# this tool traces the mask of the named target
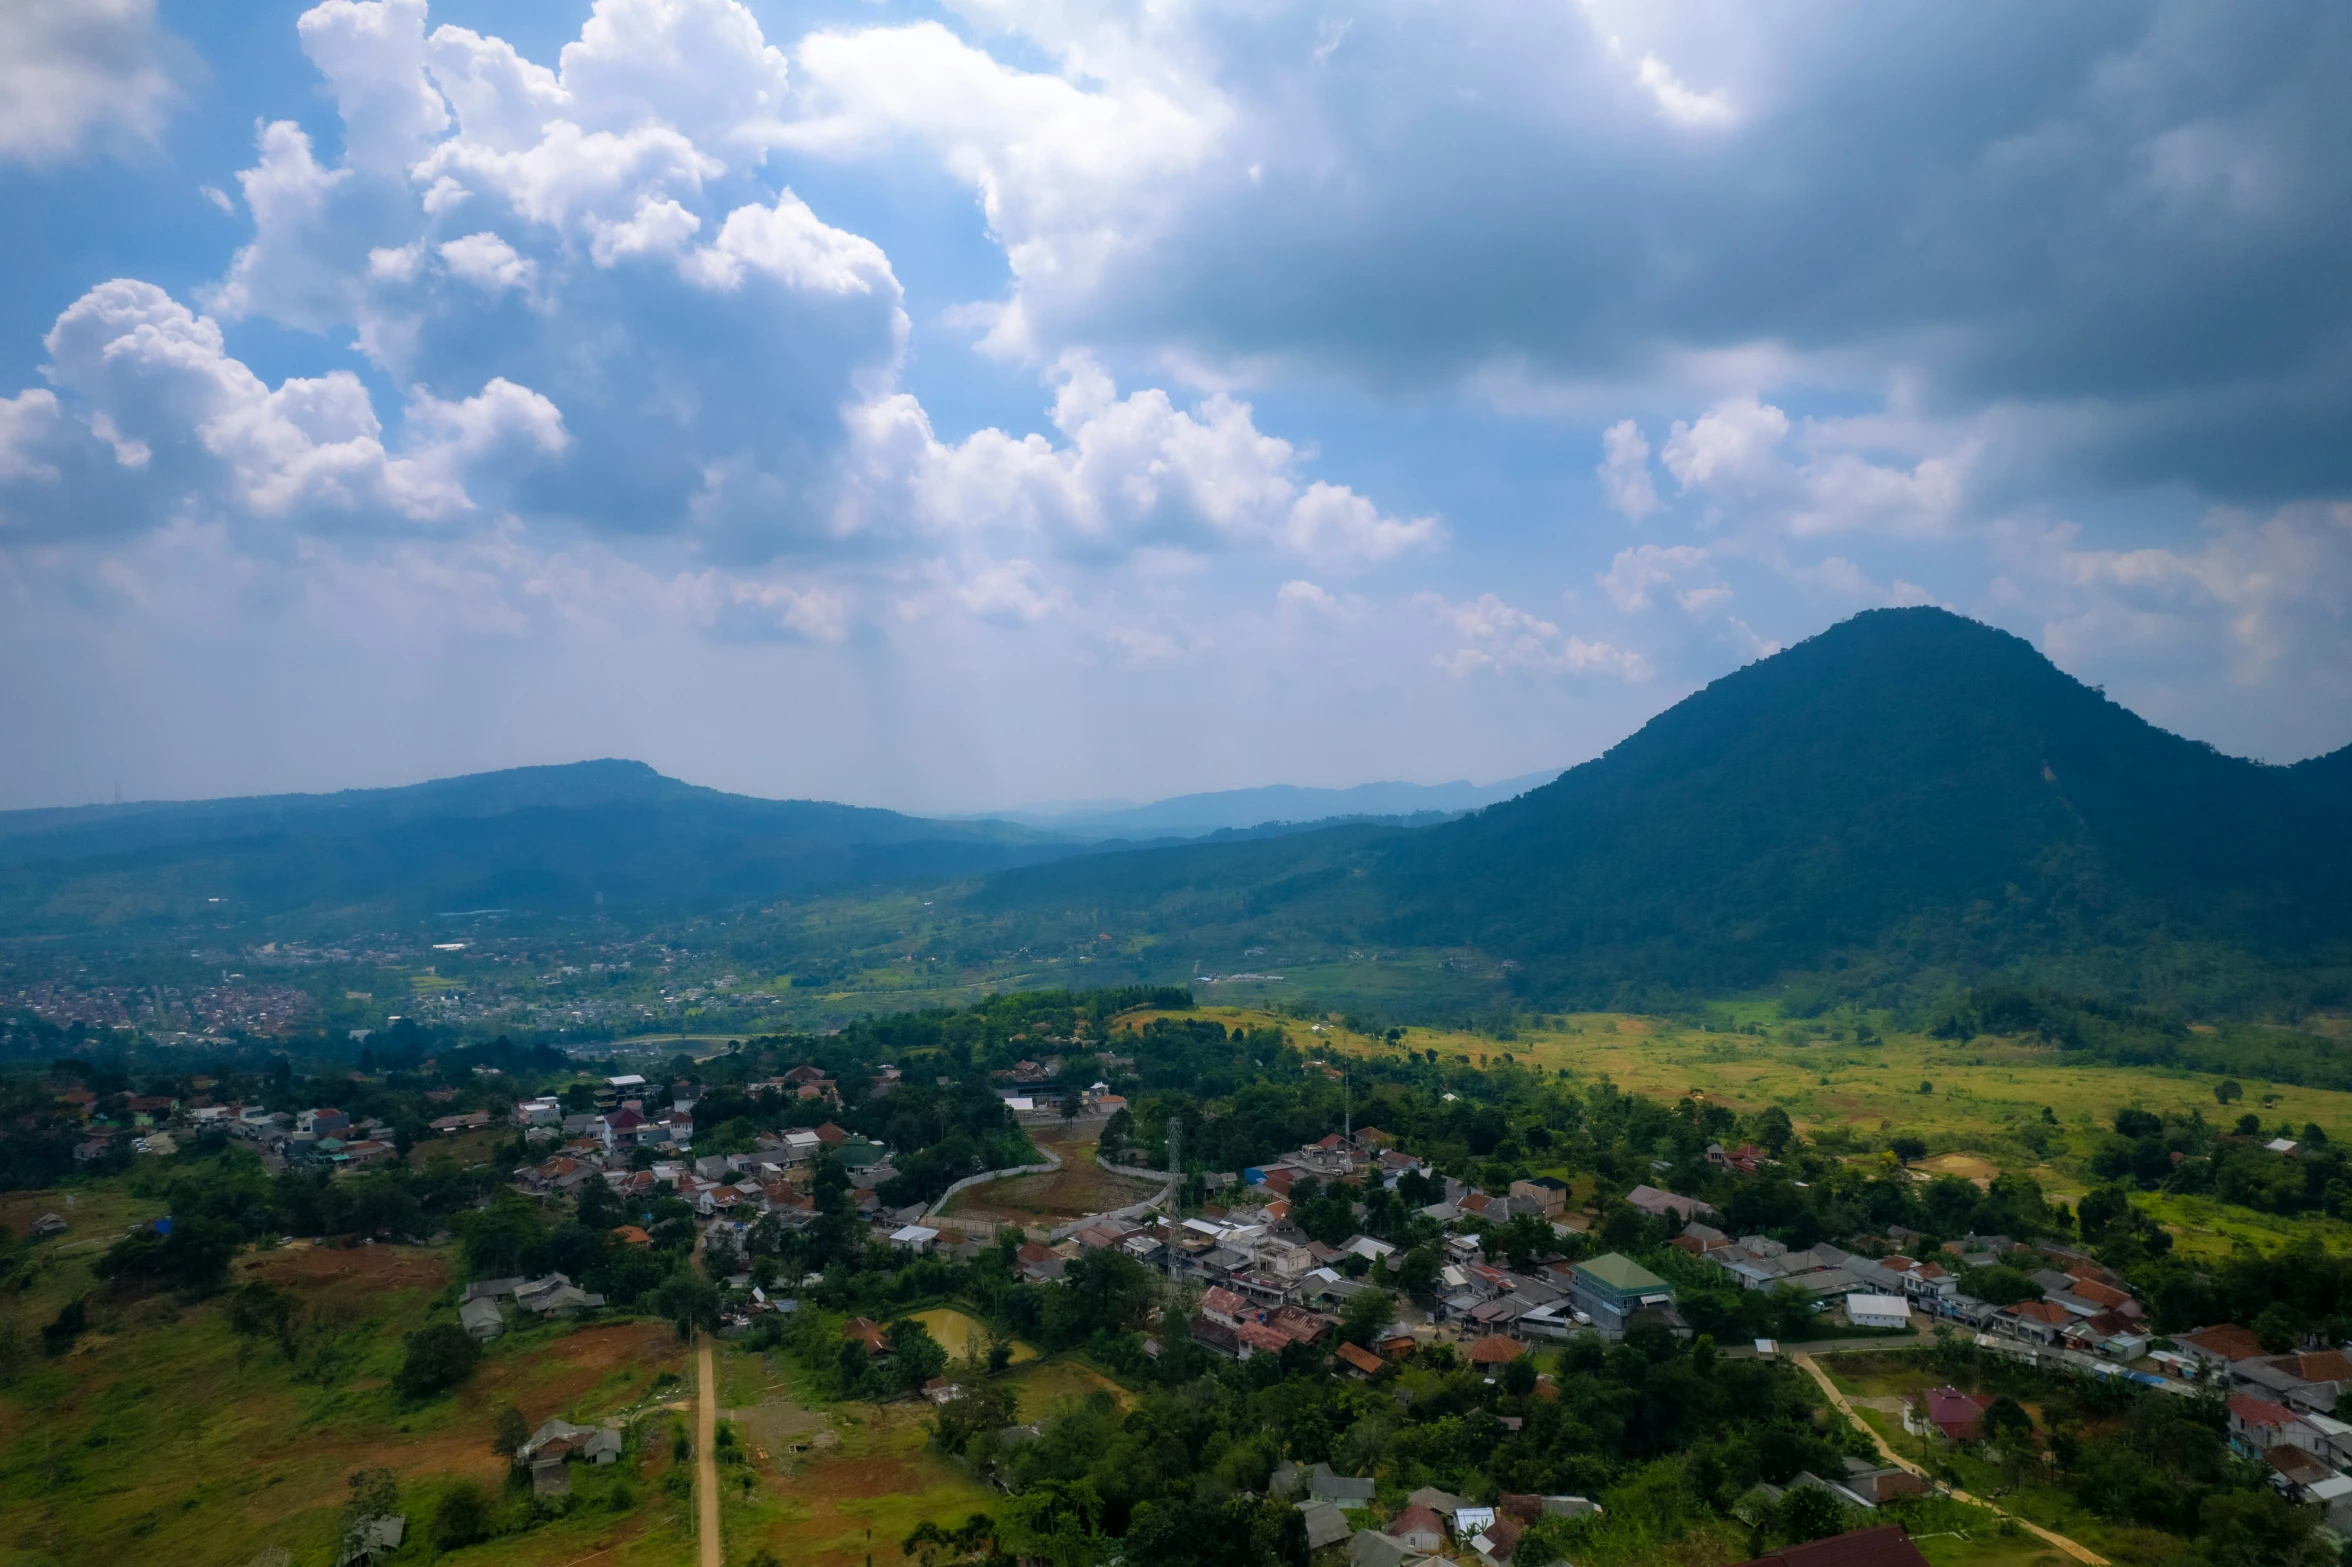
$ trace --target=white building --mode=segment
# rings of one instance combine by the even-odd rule
[[[1854,1294],[1846,1298],[1845,1307],[1849,1322],[1857,1328],[1907,1328],[1910,1324],[1910,1306],[1903,1298],[1886,1295]]]

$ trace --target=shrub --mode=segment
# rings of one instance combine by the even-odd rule
[[[469,1481],[460,1481],[445,1491],[435,1511],[430,1530],[431,1542],[438,1551],[454,1550],[489,1538],[493,1532],[493,1516],[490,1501],[480,1487]]]
[[[87,1328],[87,1315],[84,1300],[77,1298],[65,1304],[51,1322],[44,1327],[42,1337],[44,1352],[52,1358],[64,1354]]]
[[[406,1336],[406,1358],[395,1380],[396,1390],[407,1399],[422,1401],[458,1385],[469,1376],[480,1358],[480,1349],[461,1327],[451,1323],[432,1324]]]

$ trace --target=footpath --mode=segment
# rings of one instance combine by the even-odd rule
[[[1925,1480],[1944,1494],[2012,1521],[2089,1567],[2108,1567],[2108,1560],[2073,1540],[2016,1515],[1983,1498],[1936,1480],[1926,1469],[1896,1453],[1880,1433],[1860,1417],[1843,1394],[1808,1352],[1791,1353],[1791,1361],[1808,1374],[1843,1417],[1868,1436],[1885,1461]]]

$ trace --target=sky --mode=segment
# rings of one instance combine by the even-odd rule
[[[2339,4],[1489,3],[625,0],[12,0],[0,27],[0,807],[384,785],[506,766],[623,755],[716,787],[946,812],[1257,785],[1496,779],[1589,759],[1705,683],[1872,606],[1936,603],[2009,629],[2157,723],[2235,754],[2288,763],[2352,740],[2352,12]]]

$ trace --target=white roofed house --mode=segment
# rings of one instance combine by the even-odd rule
[[[1856,1293],[1847,1295],[1845,1302],[1846,1317],[1855,1327],[1878,1328],[1904,1328],[1910,1326],[1910,1308],[1908,1302],[1898,1296]]]
[[[1661,1217],[1671,1214],[1686,1222],[1702,1216],[1712,1216],[1715,1212],[1712,1206],[1702,1200],[1686,1197],[1641,1183],[1628,1192],[1626,1200],[1630,1205],[1646,1213]]]

